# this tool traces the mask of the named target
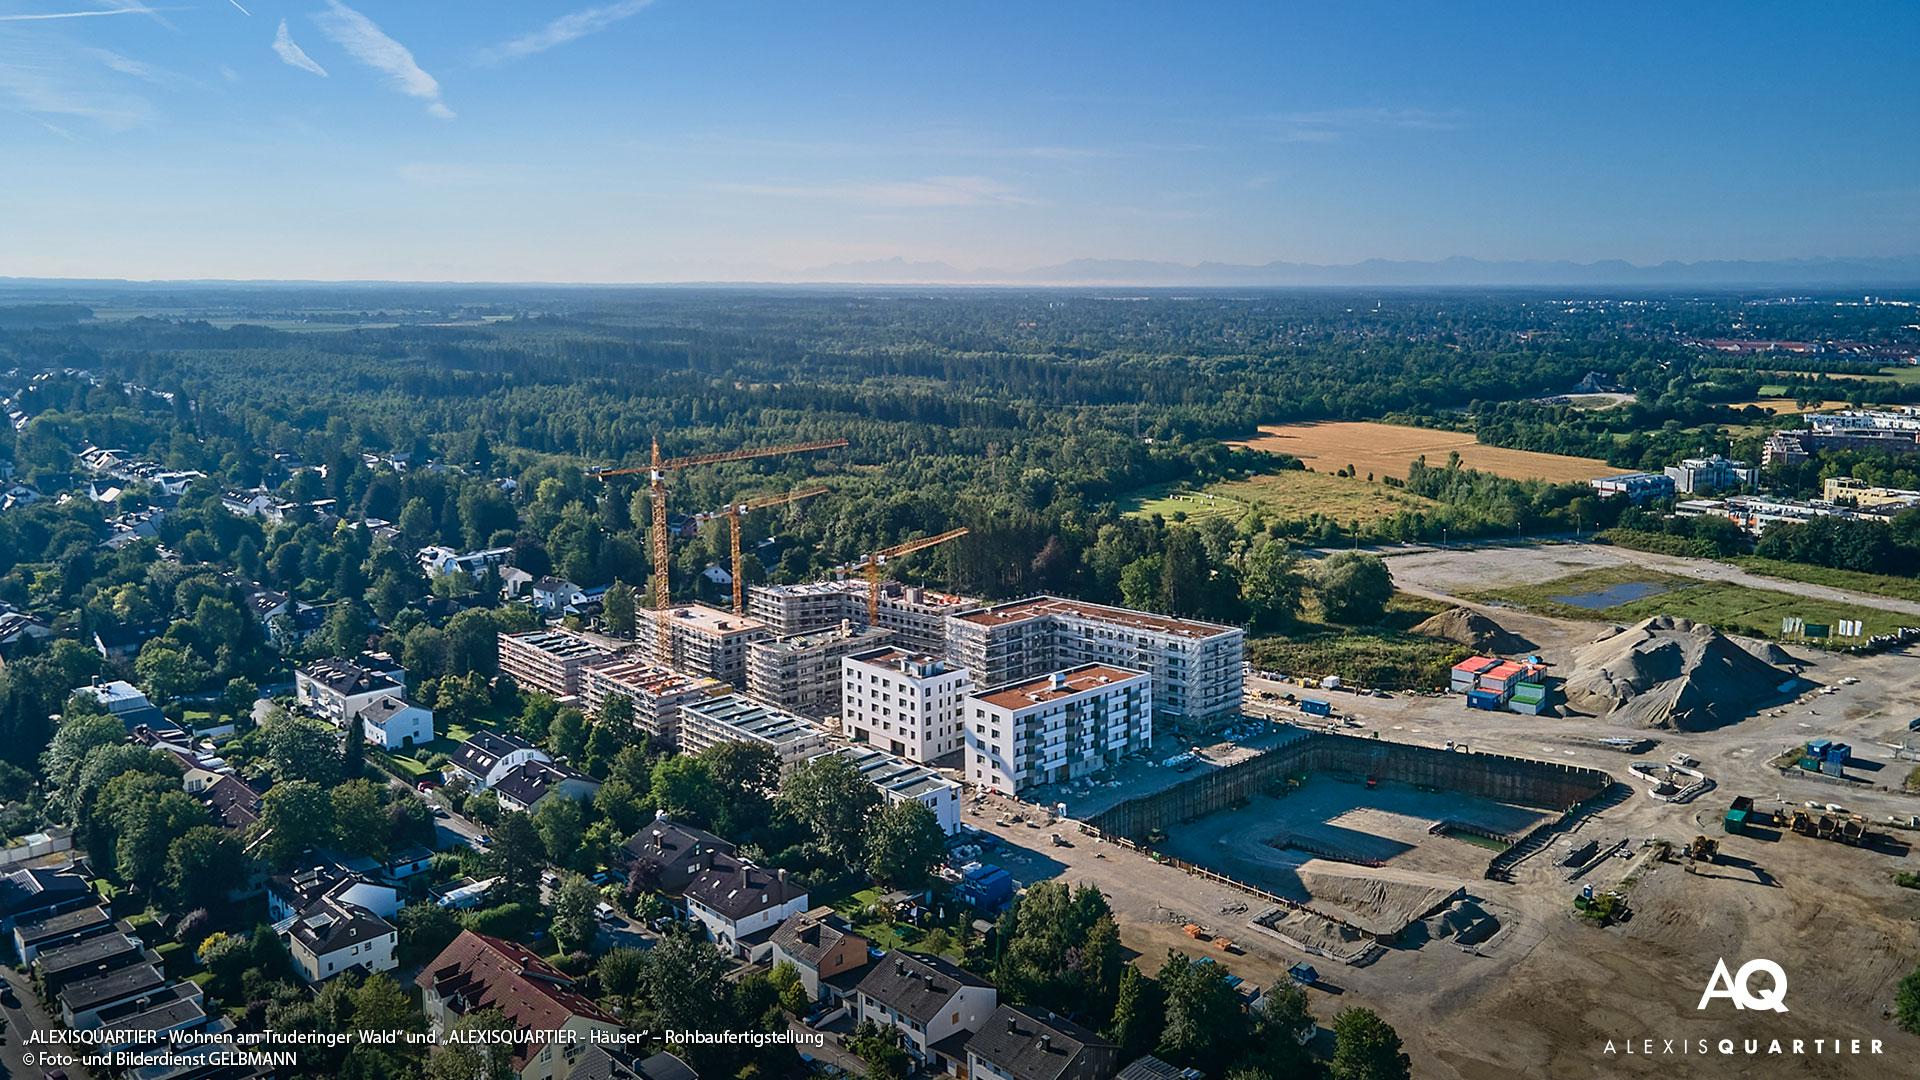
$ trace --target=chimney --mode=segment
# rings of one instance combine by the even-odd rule
[[[1039,1036],[1040,1049],[1044,1052],[1051,1050],[1051,1035],[1043,1032]]]
[[[1049,677],[1049,684],[1052,689],[1057,691],[1066,689],[1067,685],[1067,677],[1065,671],[1058,671],[1053,673]]]
[[[779,868],[776,872],[776,876],[778,881],[783,884],[787,881],[787,870],[784,868]]]
[[[1015,1017],[1009,1016],[1006,1021],[1007,1031],[1010,1034],[1017,1034],[1017,1023]]]
[[[905,965],[902,959],[896,957],[894,963],[896,975],[905,975]]]

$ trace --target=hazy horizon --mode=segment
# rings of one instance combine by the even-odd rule
[[[712,0],[607,0],[535,6],[482,1],[453,8],[378,0],[218,0],[186,7],[131,0],[20,0],[0,12],[0,128],[9,142],[0,275],[59,278],[657,283],[822,281],[859,280],[1037,284],[1036,271],[1081,262],[1347,267],[1365,262],[1686,263],[1914,259],[1920,245],[1920,129],[1905,44],[1920,37],[1920,8],[1893,3],[1834,8],[1620,5],[1572,19],[1549,11],[1245,5],[907,6],[856,2],[819,8]]]

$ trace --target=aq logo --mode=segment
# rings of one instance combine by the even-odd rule
[[[1768,959],[1753,959],[1741,966],[1736,973],[1731,974],[1723,957],[1718,963],[1697,1008],[1704,1011],[1712,999],[1719,998],[1731,999],[1738,1010],[1754,1010],[1784,1013],[1789,1011],[1784,1003],[1788,982],[1787,976],[1780,965]],[[1764,973],[1771,979],[1771,987],[1763,987],[1764,993],[1755,994],[1749,986],[1755,973]]]

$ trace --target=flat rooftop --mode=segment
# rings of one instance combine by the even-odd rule
[[[663,697],[689,692],[715,694],[732,691],[726,684],[708,677],[690,675],[635,660],[623,660],[598,664],[591,669],[595,676],[606,679],[621,688],[646,697]]]
[[[611,651],[603,645],[581,635],[558,629],[547,629],[504,635],[501,640],[510,640],[518,644],[544,653],[557,659],[566,660],[602,655]]]
[[[942,675],[961,670],[960,666],[949,662],[943,657],[922,653],[915,653],[896,647],[890,646],[869,652],[851,655],[848,659],[865,664],[896,670],[908,675],[921,678]]]
[[[1060,672],[988,689],[973,696],[996,707],[1014,710],[1065,698],[1129,681],[1148,678],[1144,673],[1101,664],[1087,664]]]
[[[689,604],[668,608],[665,615],[672,626],[716,636],[753,631],[769,631],[768,625],[757,619],[701,604]],[[657,620],[661,615],[649,609],[647,616]]]
[[[826,730],[812,721],[798,715],[750,701],[737,694],[705,701],[692,703],[683,707],[683,718],[693,716],[730,728],[752,741],[761,741],[780,746],[824,736]]]
[[[917,798],[931,791],[958,788],[955,783],[926,766],[906,761],[880,750],[866,746],[850,745],[831,750],[827,754],[844,758],[858,770],[864,779],[878,788],[910,798]]]
[[[844,630],[838,627],[809,631],[754,644],[752,648],[782,653],[797,653],[836,644],[844,644],[856,648],[865,648],[893,637],[893,630],[875,626],[859,626]]]
[[[1241,632],[1240,628],[1166,616],[1051,596],[1040,596],[960,613],[952,617],[974,624],[987,626],[1004,625],[1051,616],[1062,616],[1090,620],[1168,635],[1197,639],[1203,639]]]

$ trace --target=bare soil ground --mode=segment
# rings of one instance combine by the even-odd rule
[[[1878,821],[1920,814],[1920,798],[1898,790],[1914,762],[1897,759],[1907,722],[1920,712],[1920,653],[1849,657],[1790,649],[1814,690],[1713,732],[1652,734],[1660,744],[1642,760],[1662,760],[1679,749],[1697,757],[1719,788],[1693,804],[1675,806],[1633,794],[1518,866],[1513,883],[1462,876],[1471,897],[1499,919],[1500,931],[1487,943],[1466,949],[1444,940],[1393,948],[1364,968],[1338,965],[1245,926],[1264,906],[1250,895],[1071,833],[1072,848],[1051,847],[1046,830],[998,826],[999,804],[970,809],[967,821],[1011,841],[990,855],[1023,882],[1057,876],[1106,890],[1121,921],[1123,943],[1153,972],[1170,949],[1213,957],[1253,984],[1271,985],[1296,961],[1313,962],[1333,989],[1312,990],[1313,1009],[1323,1024],[1348,1003],[1374,1007],[1400,1031],[1423,1079],[1492,1080],[1520,1077],[1770,1077],[1873,1078],[1913,1075],[1920,1040],[1897,1031],[1888,1015],[1896,983],[1920,961],[1920,895],[1892,884],[1895,871],[1920,871],[1920,833],[1879,827],[1888,840],[1872,850],[1786,834],[1725,835],[1718,824],[1729,799],[1745,793],[1767,803],[1833,802]],[[1596,717],[1542,717],[1466,711],[1458,697],[1410,694],[1381,699],[1337,692],[1329,695],[1352,730],[1427,745],[1466,741],[1476,749],[1602,767],[1627,782],[1629,756],[1605,750],[1597,739],[1630,733]],[[1440,597],[1588,566],[1616,552],[1572,547],[1433,553],[1389,560],[1401,586]],[[1773,959],[1789,973],[1788,1014],[1740,1012],[1723,1000],[1695,1008],[1719,959],[1735,969],[1751,958]],[[1794,745],[1823,735],[1852,743],[1858,760],[1844,786],[1773,770],[1767,762]],[[1560,666],[1602,626],[1500,609],[1490,614]],[[1626,923],[1602,929],[1574,916],[1571,898],[1587,883],[1625,891],[1634,914]],[[1682,844],[1702,832],[1722,840],[1722,860],[1695,873],[1653,858],[1650,839]],[[1558,862],[1574,844],[1591,840],[1604,848],[1625,839],[1631,859],[1609,859],[1576,882]],[[1400,828],[1356,805],[1335,824],[1396,838]],[[1881,1041],[1883,1055],[1814,1053],[1813,1039]],[[1181,932],[1189,920],[1231,937],[1242,952],[1233,956]],[[1192,776],[1154,767],[1129,778],[1128,791],[1148,790]],[[1482,851],[1458,839],[1428,838],[1411,850],[1447,852],[1443,839],[1484,867]],[[1762,1053],[1749,1058],[1739,1040],[1760,1038]],[[1203,843],[1206,821],[1181,829]],[[1251,820],[1249,840],[1275,824]],[[1765,1053],[1774,1037],[1785,1040],[1780,1056]],[[1733,1055],[1719,1053],[1720,1039],[1735,1039]]]

